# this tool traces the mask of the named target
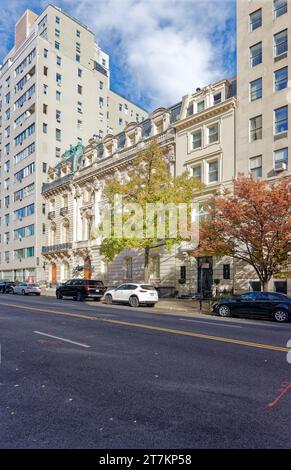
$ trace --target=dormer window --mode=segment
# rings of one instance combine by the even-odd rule
[[[222,93],[220,92],[218,93],[216,93],[213,97],[213,104],[216,105],[220,103],[221,103],[222,99]]]
[[[198,102],[197,105],[197,113],[204,111],[205,107],[205,100],[202,100]]]
[[[156,133],[158,134],[163,132],[163,123],[162,121],[158,121],[160,122],[156,123]]]

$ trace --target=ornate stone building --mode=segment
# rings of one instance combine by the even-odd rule
[[[143,282],[144,270],[144,259],[142,254],[136,250],[126,250],[116,257],[113,262],[107,263],[100,255],[98,241],[92,239],[91,232],[93,227],[99,223],[99,209],[104,203],[102,189],[107,177],[115,173],[125,178],[128,167],[134,159],[154,138],[161,147],[169,163],[169,171],[177,175],[188,169],[205,184],[205,193],[201,201],[211,193],[226,184],[230,184],[235,174],[234,150],[235,140],[234,134],[236,105],[235,92],[235,80],[224,80],[183,97],[181,102],[169,108],[159,108],[153,112],[150,118],[138,124],[133,122],[128,124],[123,132],[116,135],[108,134],[101,142],[92,137],[86,147],[79,145],[64,153],[62,160],[56,167],[49,170],[49,181],[43,188],[49,222],[47,233],[47,245],[43,247],[45,278],[52,284],[77,276],[91,277],[102,279],[109,286],[132,279]],[[154,251],[150,260],[151,282],[158,286],[162,294],[173,294],[175,290],[183,293],[200,291],[201,287],[205,290],[209,290],[215,278],[221,278],[221,288],[232,289],[234,281],[234,273],[231,260],[196,259],[191,256],[187,242],[173,248],[171,253],[166,252],[163,247]]]

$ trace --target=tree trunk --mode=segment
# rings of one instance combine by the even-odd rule
[[[265,292],[268,291],[269,285],[269,283],[270,279],[261,279],[261,291]]]
[[[150,275],[149,271],[150,251],[150,247],[148,246],[146,247],[145,248],[145,252],[144,257],[145,255],[144,262],[144,279],[145,283],[148,283],[149,281],[149,275]]]

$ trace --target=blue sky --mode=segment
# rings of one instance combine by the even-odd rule
[[[235,0],[56,0],[54,4],[85,23],[96,35],[97,42],[110,55],[111,65],[111,88],[150,111],[159,106],[168,106],[180,100],[183,95],[219,79],[232,76],[236,74],[235,25]],[[13,44],[14,24],[27,7],[38,13],[42,12],[48,2],[41,0],[0,0],[1,13],[0,20],[0,62]]]

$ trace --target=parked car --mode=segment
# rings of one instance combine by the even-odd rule
[[[103,296],[106,290],[106,288],[102,281],[98,280],[86,279],[72,279],[57,287],[56,291],[56,295],[57,299],[61,299],[64,297],[71,297],[75,300],[82,301],[86,299],[100,300]]]
[[[41,289],[39,285],[34,283],[28,283],[22,282],[17,284],[15,284],[12,288],[12,292],[10,293],[16,294],[27,295],[31,295],[31,294],[39,296],[41,295]]]
[[[144,284],[140,284],[126,283],[128,284],[123,284],[114,289],[108,290],[105,295],[105,300],[106,304],[119,303],[124,303],[128,304],[132,307],[138,307],[141,303],[153,307],[158,301],[158,294],[154,286]]]
[[[12,291],[13,286],[17,285],[16,284],[15,282],[9,281],[1,281],[0,284],[0,292],[4,294],[7,293],[11,293]]]
[[[291,320],[291,299],[283,294],[271,292],[250,292],[235,296],[229,299],[221,299],[212,306],[212,311],[223,317],[236,316],[260,318],[267,318],[272,319],[278,322],[287,322]]]

